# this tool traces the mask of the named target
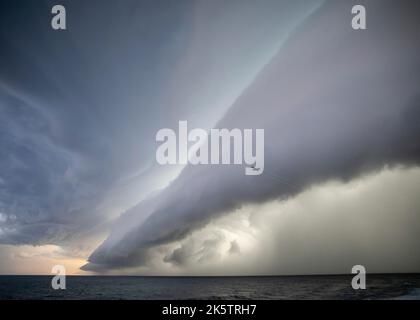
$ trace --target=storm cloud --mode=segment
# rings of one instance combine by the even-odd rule
[[[358,32],[351,28],[351,4],[347,1],[328,1],[296,28],[271,60],[244,90],[217,124],[215,128],[244,128],[265,129],[265,171],[261,176],[245,176],[240,166],[187,166],[173,182],[154,196],[151,206],[141,203],[122,216],[107,240],[93,252],[85,269],[94,270],[132,268],[147,265],[153,254],[153,249],[186,239],[194,233],[204,229],[212,222],[248,205],[265,203],[269,201],[291,199],[311,187],[331,180],[350,181],[358,179],[385,167],[416,166],[420,159],[420,79],[419,4],[414,1],[357,1],[366,6],[368,13],[368,29]],[[192,243],[186,243],[164,256],[164,262],[179,266],[187,261]],[[205,244],[203,248],[210,255],[214,253],[210,248],[216,246],[214,242]],[[369,205],[364,210],[369,211]]]
[[[1,1],[0,13],[0,243],[14,246],[51,244],[65,247],[65,252],[93,250],[106,235],[110,224],[123,212],[130,210],[115,225],[111,238],[118,242],[129,232],[128,226],[140,224],[161,200],[152,191],[163,187],[179,173],[180,167],[161,167],[155,163],[155,134],[158,129],[172,126],[183,118],[193,125],[210,128],[218,121],[242,91],[275,53],[292,30],[319,5],[321,1],[287,1],[267,0],[257,4],[253,1],[136,1],[100,1],[62,0],[67,12],[67,31],[59,32],[51,28],[51,9],[56,1]],[[136,204],[147,197],[156,199],[154,203]]]
[[[67,258],[73,270],[89,259],[83,269],[98,272],[161,274],[280,274],[348,272],[349,265],[363,262],[372,272],[418,272],[420,260],[417,248],[420,223],[418,192],[420,185],[419,165],[420,155],[420,6],[417,0],[308,1],[270,0],[182,0],[178,1],[132,0],[62,0],[68,15],[66,32],[51,29],[51,8],[56,1],[1,1],[0,7],[0,273],[26,272],[30,262],[38,264],[36,272],[50,272],[50,264]],[[190,128],[265,129],[265,169],[261,176],[246,176],[241,165],[160,166],[155,162],[156,132],[162,128],[174,128],[184,119]],[[367,8],[367,31],[351,29],[351,7],[359,3]]]

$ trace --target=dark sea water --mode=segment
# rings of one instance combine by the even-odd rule
[[[396,275],[367,275],[367,289],[355,291],[351,286],[351,276],[305,276],[275,277],[141,277],[107,276],[68,276],[66,282],[67,290],[53,290],[51,286],[51,276],[0,276],[0,299],[127,299],[269,299],[414,299],[420,298],[420,274],[414,275]]]

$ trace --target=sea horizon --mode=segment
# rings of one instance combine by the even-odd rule
[[[303,274],[283,275],[281,274],[277,275],[273,274],[263,275],[152,275],[130,274],[76,274],[66,275],[66,277],[148,277],[177,278],[188,277],[205,278],[212,277],[219,278],[242,277],[313,277],[336,276],[351,277],[351,275],[344,273],[328,273],[324,274]],[[366,276],[395,275],[420,275],[420,272],[381,272],[377,273],[371,273]],[[51,277],[55,276],[55,274],[0,274],[0,277],[11,276],[40,276]]]
[[[66,277],[66,290],[54,290],[51,285],[52,276],[44,275],[0,275],[0,300],[44,300],[48,299],[57,300],[125,300],[383,300],[394,299],[415,300],[420,299],[420,273],[412,273],[408,274],[368,274],[367,290],[354,290],[351,285],[352,274],[327,275],[275,276],[171,276],[105,275],[72,275]]]

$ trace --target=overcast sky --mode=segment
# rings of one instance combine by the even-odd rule
[[[67,9],[67,31],[55,31],[50,27],[52,1],[1,1],[0,12],[0,273],[49,273],[53,264],[62,263],[73,273],[86,272],[152,274],[274,274],[347,273],[354,264],[364,264],[374,272],[420,272],[420,203],[417,196],[420,189],[420,79],[419,4],[415,1],[378,0],[350,1],[291,0],[165,1],[60,1]],[[265,170],[261,176],[245,176],[242,166],[160,166],[155,162],[156,132],[162,128],[176,128],[179,120],[188,120],[189,127],[265,129]],[[364,4],[368,10],[367,30],[356,31],[351,28],[351,9],[354,4]]]

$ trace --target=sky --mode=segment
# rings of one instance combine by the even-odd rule
[[[0,6],[0,274],[49,274],[53,265],[62,263],[70,274],[214,275],[307,274],[349,273],[353,265],[362,264],[371,272],[420,272],[420,203],[417,195],[420,188],[420,79],[419,4],[414,1],[378,0],[350,1],[292,0],[164,1],[59,1],[67,10],[67,31],[56,31],[51,28],[51,9],[55,1],[4,0]],[[242,166],[161,166],[155,161],[156,133],[161,128],[175,128],[182,119],[192,128],[249,128],[265,130],[265,168],[262,176],[246,176]],[[351,7],[361,3],[367,8],[367,29],[356,31],[351,28]]]

